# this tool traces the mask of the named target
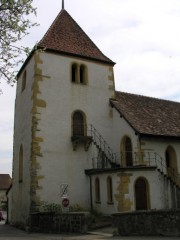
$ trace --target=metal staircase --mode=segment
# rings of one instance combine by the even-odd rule
[[[159,154],[155,153],[154,152],[155,156],[155,160],[156,166],[158,171],[174,185],[178,188],[180,189],[180,176],[178,172],[174,169],[171,167],[167,167],[167,165],[165,159],[160,156]]]
[[[156,167],[157,171],[158,171],[173,184],[180,189],[180,174],[174,169],[169,167],[169,168],[167,167],[166,160],[160,156],[160,155],[155,152],[149,152],[144,151],[140,152],[131,152],[131,154],[128,154],[132,156],[133,162],[132,166],[127,166],[130,167],[136,167],[140,166],[147,167]],[[124,159],[127,153],[123,152],[121,152],[121,162],[125,162],[125,160]]]
[[[92,141],[93,143],[96,147],[98,151],[98,159],[99,157],[100,161],[98,161],[96,166],[93,167],[97,168],[119,168],[120,166],[121,165],[117,164],[117,157],[115,153],[114,154],[112,150],[109,146],[105,140],[102,136],[92,124],[89,127],[88,131],[88,135],[91,136]],[[95,165],[94,163],[93,165]]]
[[[167,167],[166,160],[159,155],[155,152],[149,152],[145,151],[139,152],[121,152],[119,157],[117,153],[114,153],[106,141],[94,126],[90,124],[87,129],[87,135],[82,134],[71,136],[71,140],[73,144],[73,150],[76,150],[76,148],[79,143],[83,143],[86,151],[88,150],[91,143],[93,143],[96,148],[96,160],[93,155],[93,168],[103,169],[106,168],[117,168],[120,170],[126,168],[149,167],[156,167],[157,171],[159,171],[170,183],[174,185],[180,190],[180,175],[176,170],[171,167]],[[119,162],[126,163],[124,166],[120,166]],[[81,129],[85,129],[84,125]]]

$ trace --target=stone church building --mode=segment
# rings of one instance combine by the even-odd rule
[[[13,183],[11,191],[10,223],[27,225],[31,213],[41,211],[42,204],[62,204],[65,197],[70,207],[76,206],[85,211],[93,209],[105,214],[141,210],[168,209],[179,207],[180,177],[180,103],[116,91],[114,81],[113,67],[115,63],[102,53],[64,8],[63,8],[58,15],[44,36],[32,51],[18,73],[17,90],[15,106],[14,139],[13,170]]]

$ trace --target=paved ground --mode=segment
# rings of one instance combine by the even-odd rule
[[[45,234],[29,233],[22,231],[4,223],[5,222],[0,222],[0,240],[22,240],[20,239],[27,240],[109,240],[145,240],[143,239],[150,240],[176,240],[180,238],[172,237],[129,237],[113,236],[112,231],[113,233],[113,228],[107,228],[101,229],[98,231],[85,234],[82,235],[78,234]]]

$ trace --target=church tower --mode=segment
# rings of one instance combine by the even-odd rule
[[[39,210],[44,203],[53,204],[51,203],[61,204],[62,191],[62,187],[66,185],[66,193],[72,206],[77,204],[84,209],[90,209],[90,202],[89,179],[85,173],[85,169],[92,168],[93,160],[92,137],[90,133],[91,129],[96,129],[103,134],[104,138],[111,142],[112,114],[109,104],[109,99],[114,97],[115,92],[114,87],[114,79],[113,70],[114,62],[104,55],[79,26],[64,8],[64,6],[44,36],[31,53],[23,65],[18,74],[17,89],[15,109],[14,136],[13,173],[13,186],[12,190],[13,198],[12,223],[26,225],[29,219],[30,214]]]

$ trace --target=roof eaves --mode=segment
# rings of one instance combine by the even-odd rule
[[[161,139],[159,138],[167,139],[180,140],[180,136],[166,135],[153,134],[143,133],[139,133],[140,137],[143,138],[143,137],[146,138],[156,138]]]
[[[109,65],[109,64],[114,66],[116,63],[110,60],[109,61],[98,59],[100,58],[96,58],[85,56],[78,54],[67,52],[57,50],[49,48],[45,48],[38,46],[37,45],[37,49],[41,49],[45,51],[59,54],[63,55],[72,56],[78,57],[80,58],[87,59],[92,61],[104,63]]]

